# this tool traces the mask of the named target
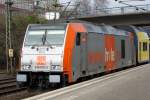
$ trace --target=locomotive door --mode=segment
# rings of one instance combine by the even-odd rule
[[[87,33],[81,33],[81,35],[80,42],[81,40],[80,49],[80,56],[81,66],[81,70],[80,68],[82,75],[86,75],[87,73]]]

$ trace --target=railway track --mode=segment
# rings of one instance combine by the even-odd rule
[[[18,88],[16,82],[16,78],[14,77],[7,77],[0,79],[0,96],[5,95],[11,94],[26,90],[27,88],[26,87]]]
[[[27,87],[18,88],[17,85],[16,79],[15,76],[9,76],[2,74],[0,76],[0,100],[18,100],[29,97],[40,94],[45,92],[52,91],[48,89],[48,90],[35,89],[31,90],[33,89],[27,89]]]

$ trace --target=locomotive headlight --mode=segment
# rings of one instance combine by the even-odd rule
[[[62,69],[60,65],[51,65],[51,70],[59,71],[63,70]]]

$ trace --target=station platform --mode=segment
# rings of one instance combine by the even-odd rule
[[[147,65],[143,65],[125,70],[118,72],[102,76],[102,77],[97,78],[87,81],[77,84],[63,88],[49,92],[32,97],[24,99],[25,100],[149,100],[150,98],[150,64],[145,64]]]

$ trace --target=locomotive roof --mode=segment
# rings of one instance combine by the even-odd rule
[[[121,29],[132,32],[133,33],[134,33],[143,31],[145,31],[140,28],[136,27],[132,25],[120,25],[115,27]]]
[[[94,25],[94,24],[87,22],[88,23],[84,22],[81,22],[83,23],[79,22],[77,22],[82,24],[85,26],[85,27],[88,33],[92,33],[105,34],[121,35],[127,36],[128,34],[128,32],[120,29],[117,29],[109,25],[102,24],[98,25]],[[29,30],[36,29],[40,30],[41,29],[66,29],[67,25],[67,23],[57,23],[53,24],[30,24],[28,27]],[[74,23],[76,22],[72,22],[70,23]]]
[[[96,33],[103,34],[109,34],[118,35],[122,35],[127,36],[129,32],[119,29],[117,29],[109,25],[102,24],[100,25],[95,25],[91,24],[87,23],[89,24],[86,23],[85,25],[88,32]]]
[[[129,31],[133,33],[137,33],[135,34],[141,39],[142,38],[148,38],[149,36],[148,32],[143,29],[140,27],[136,27],[132,25],[119,25],[121,26],[116,26],[117,28],[122,29]],[[143,33],[145,34],[141,34],[140,36],[138,36],[139,34],[139,33]]]
[[[88,32],[95,33],[103,34],[107,34],[122,35],[127,36],[128,35],[130,31],[126,31],[126,30],[114,28],[113,26],[107,25],[103,23],[97,24],[90,22],[78,20],[73,20],[69,22],[76,23],[83,23],[86,28]]]

